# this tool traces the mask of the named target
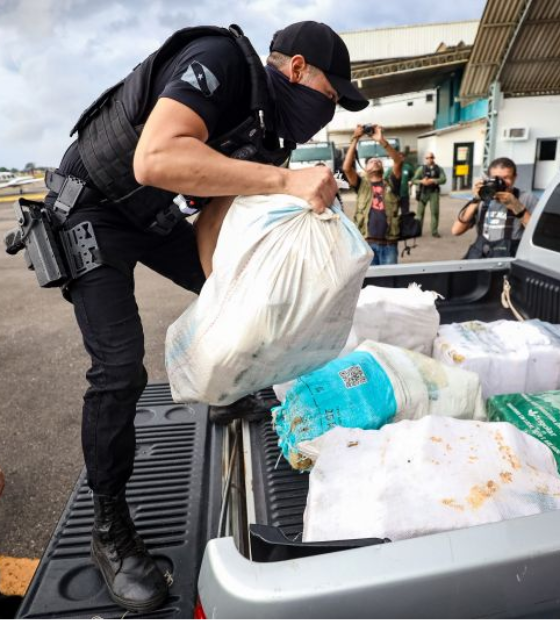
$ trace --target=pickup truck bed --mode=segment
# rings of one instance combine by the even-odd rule
[[[129,492],[139,530],[164,568],[170,569],[174,579],[169,603],[149,617],[192,617],[193,611],[212,617],[318,617],[557,617],[560,610],[560,511],[392,543],[378,540],[340,541],[322,545],[300,544],[308,480],[307,475],[296,473],[280,457],[269,417],[256,422],[236,421],[226,427],[207,424],[207,407],[173,405],[166,385],[149,386],[139,404],[137,461]],[[529,225],[517,258],[403,265],[370,269],[364,284],[403,288],[413,281],[444,296],[438,304],[442,323],[476,319],[487,321],[514,317],[500,302],[504,277],[509,279],[513,303],[524,316],[560,323],[560,253],[548,250],[560,236],[560,208],[554,208],[541,235],[543,246],[533,247],[531,238],[538,218]],[[88,557],[88,539],[92,521],[91,501],[82,474],[37,572],[17,617],[122,617],[123,612],[111,603]],[[560,205],[560,189],[552,196]],[[201,604],[194,610],[198,594]]]
[[[156,618],[192,618],[196,587],[196,576],[206,541],[215,524],[210,517],[219,509],[221,474],[219,458],[213,463],[205,457],[206,453],[220,455],[221,448],[213,443],[217,439],[207,424],[207,407],[174,404],[167,384],[152,384],[147,387],[138,404],[137,417],[137,450],[134,472],[127,490],[131,512],[140,533],[162,568],[173,575],[172,593],[165,606],[148,616]],[[21,618],[122,618],[124,611],[110,600],[99,572],[91,563],[89,557],[90,534],[93,521],[93,504],[83,471],[80,476],[18,613]]]

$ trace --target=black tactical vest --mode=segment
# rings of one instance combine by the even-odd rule
[[[78,131],[78,145],[80,156],[96,188],[102,192],[110,202],[124,209],[126,215],[142,228],[149,228],[159,214],[171,205],[176,194],[162,189],[137,184],[133,171],[133,157],[143,127],[142,120],[146,117],[149,94],[154,76],[162,64],[197,38],[208,36],[225,36],[235,39],[248,63],[251,87],[250,107],[246,120],[225,135],[210,141],[208,145],[229,157],[276,165],[282,164],[296,145],[288,144],[281,147],[273,126],[273,114],[263,66],[253,47],[238,26],[232,25],[229,29],[207,26],[187,28],[177,31],[157,50],[141,63],[125,78],[104,92],[83,112],[70,135]],[[133,101],[132,109],[125,110],[122,100],[125,92],[127,101]]]

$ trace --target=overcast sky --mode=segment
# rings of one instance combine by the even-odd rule
[[[425,0],[206,0],[55,0],[0,0],[0,166],[23,168],[29,161],[39,165],[56,166],[70,140],[68,133],[80,113],[100,92],[125,75],[140,61],[155,49],[175,30],[186,26],[207,24],[227,26],[231,23],[239,24],[252,41],[260,55],[266,54],[272,33],[290,23],[310,19],[327,23],[338,32],[411,24],[479,19],[484,7],[484,0],[457,2]]]

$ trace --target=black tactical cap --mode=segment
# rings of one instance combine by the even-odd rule
[[[270,52],[276,51],[289,56],[302,55],[308,63],[323,71],[340,96],[339,105],[351,111],[358,111],[368,106],[368,100],[351,84],[351,72],[349,52],[342,38],[327,25],[313,21],[304,21],[292,24],[274,34],[270,47]]]

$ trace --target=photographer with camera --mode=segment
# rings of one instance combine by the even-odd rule
[[[474,197],[461,209],[451,231],[453,235],[462,235],[476,224],[477,230],[477,239],[469,248],[464,258],[471,259],[515,256],[517,249],[525,228],[538,201],[533,193],[521,191],[514,186],[517,174],[516,164],[510,159],[503,157],[494,160],[489,167],[487,179],[477,181],[473,189]]]
[[[391,146],[383,135],[382,128],[377,125],[357,125],[343,164],[343,171],[352,189],[357,192],[357,201],[354,222],[374,252],[372,265],[396,264],[398,260],[398,241],[400,237],[400,222],[399,218],[401,173],[404,156]],[[379,143],[393,160],[392,172],[388,179],[384,179],[383,163],[377,158],[368,158],[365,163],[365,176],[359,176],[355,168],[358,141],[366,134]]]
[[[439,204],[440,186],[446,183],[446,176],[444,170],[435,163],[435,157],[433,153],[428,152],[425,157],[425,164],[418,167],[411,183],[417,188],[417,199],[418,203],[417,218],[420,222],[423,230],[424,215],[427,203],[430,203],[431,221],[431,236],[439,239],[440,235],[438,231],[439,221]]]

